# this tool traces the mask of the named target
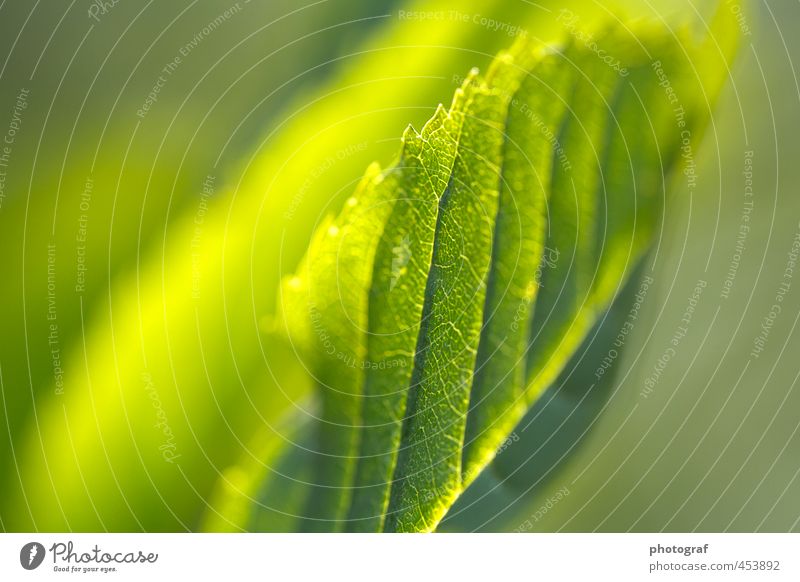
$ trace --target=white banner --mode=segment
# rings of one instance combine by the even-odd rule
[[[68,580],[150,581],[191,579],[236,581],[241,580],[361,581],[466,580],[605,580],[622,581],[717,580],[800,581],[800,536],[796,534],[433,534],[429,535],[323,534],[0,534],[0,581]]]

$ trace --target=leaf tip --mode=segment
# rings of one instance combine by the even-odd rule
[[[405,145],[417,138],[417,133],[412,124],[409,123],[406,127],[401,138],[401,144]]]

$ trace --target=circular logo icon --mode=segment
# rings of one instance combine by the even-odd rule
[[[20,552],[20,562],[23,568],[27,570],[33,570],[40,566],[45,557],[45,549],[43,545],[37,542],[30,542],[23,546]]]

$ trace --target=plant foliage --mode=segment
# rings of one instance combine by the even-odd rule
[[[688,28],[676,33],[658,24],[612,24],[589,35],[572,33],[558,46],[543,46],[523,38],[495,59],[484,76],[473,69],[457,90],[450,108],[440,107],[420,131],[407,127],[397,161],[384,170],[373,164],[339,215],[319,225],[299,271],[285,282],[280,302],[285,324],[318,388],[320,407],[308,459],[311,485],[300,508],[301,529],[368,531],[433,531],[458,496],[491,460],[514,427],[556,377],[622,288],[655,240],[669,176],[678,169],[691,192],[693,149],[723,78],[718,63],[732,48],[710,45],[733,35],[726,30],[696,39]]]

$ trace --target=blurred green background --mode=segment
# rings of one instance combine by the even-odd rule
[[[567,7],[586,21],[601,17],[708,18],[715,2],[663,1],[633,2],[478,0],[289,2],[282,0],[36,3],[14,0],[0,3],[0,132],[7,138],[0,178],[0,238],[8,273],[0,286],[0,406],[0,530],[179,531],[199,529],[221,475],[245,462],[260,462],[262,444],[284,442],[291,416],[307,406],[310,385],[291,348],[271,333],[279,278],[294,269],[318,220],[336,209],[372,160],[390,163],[405,125],[421,126],[472,66],[484,67],[520,28],[545,41],[554,33],[559,9]],[[537,463],[537,448],[522,433],[491,470],[508,476],[502,495],[484,480],[455,507],[443,529],[503,531],[777,531],[800,530],[799,361],[800,280],[788,269],[799,226],[800,86],[793,63],[800,57],[800,5],[795,2],[723,2],[723,9],[741,11],[742,49],[698,154],[698,185],[692,198],[677,192],[669,200],[656,252],[646,270],[654,282],[617,366],[617,378],[607,405],[557,475],[539,484],[526,466]],[[659,364],[681,324],[697,281],[705,283],[685,334],[664,366]],[[751,354],[760,336],[763,350]]]

